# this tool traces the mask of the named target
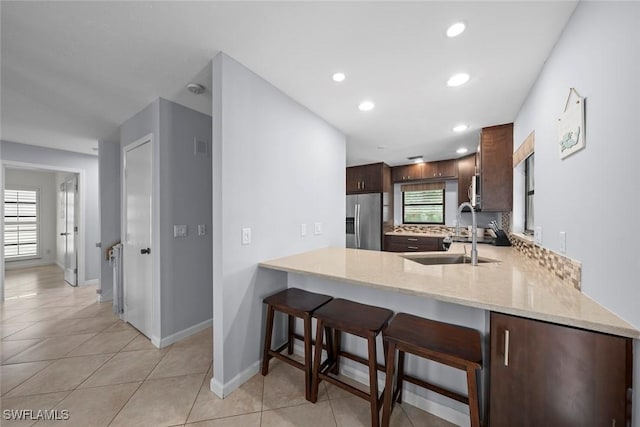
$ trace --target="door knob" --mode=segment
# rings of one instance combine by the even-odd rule
[[[65,236],[69,235],[69,233],[65,233],[67,232],[63,233],[60,233],[60,236]]]
[[[150,254],[150,248],[145,248],[147,249],[142,249],[140,250],[140,254]]]

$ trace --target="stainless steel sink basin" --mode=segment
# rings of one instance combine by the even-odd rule
[[[403,255],[402,257],[408,260],[425,265],[435,265],[458,264],[470,264],[471,260],[470,256],[459,254],[430,254],[428,255]],[[478,257],[478,264],[486,263],[499,262],[496,260]]]

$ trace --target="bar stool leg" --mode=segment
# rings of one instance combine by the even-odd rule
[[[310,400],[311,396],[312,370],[312,345],[311,316],[308,314],[306,314],[303,319],[304,325],[304,347],[305,369],[305,396],[306,400]],[[319,346],[322,348],[322,345]]]
[[[292,315],[288,315],[288,347],[287,351],[289,355],[293,355],[294,345],[295,323],[295,317]]]
[[[316,328],[316,340],[315,351],[313,359],[312,386],[310,400],[313,404],[317,402],[319,385],[319,375],[321,363],[322,349],[322,344],[323,340],[324,330],[323,322],[318,318]],[[330,340],[329,335],[327,340]]]
[[[466,374],[467,372],[468,394],[468,401],[470,413],[471,423],[471,427],[480,427],[479,411],[478,392],[476,377],[476,368],[467,365]]]
[[[398,354],[398,369],[397,380],[398,396],[396,402],[398,403],[402,403],[403,384],[404,378],[405,353],[399,349]]]
[[[379,427],[379,415],[378,394],[377,369],[376,335],[374,332],[369,332],[367,338],[368,342],[369,366],[370,392],[371,425],[374,427]]]
[[[269,362],[270,358],[269,351],[271,346],[273,326],[274,320],[274,308],[269,305],[267,309],[267,314],[265,334],[264,348],[263,350],[262,373],[263,377],[267,375],[269,370]]]
[[[393,382],[395,359],[396,345],[385,342],[386,346],[386,375],[384,393],[383,413],[382,422],[382,427],[388,427],[390,423],[390,418],[393,407],[393,399],[394,391]]]
[[[339,374],[339,354],[341,347],[341,331],[337,329],[334,329],[334,337],[333,341],[332,354],[331,358],[334,365],[333,369],[331,371],[332,374],[337,375]],[[329,334],[329,332],[326,333]]]

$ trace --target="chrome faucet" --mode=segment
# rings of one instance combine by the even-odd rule
[[[472,215],[472,241],[471,260],[471,264],[475,267],[478,263],[477,242],[477,232],[476,213],[472,205],[468,202],[463,202],[458,208],[456,218],[456,236],[460,236],[460,222],[462,210],[465,207],[469,207],[471,211]],[[465,250],[466,253],[466,247]]]

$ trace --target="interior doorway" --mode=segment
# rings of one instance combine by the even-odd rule
[[[151,338],[152,332],[152,273],[153,265],[151,253],[153,249],[152,243],[152,138],[148,136],[129,145],[124,148],[123,197],[124,224],[123,231],[123,259],[124,319],[146,336]]]

